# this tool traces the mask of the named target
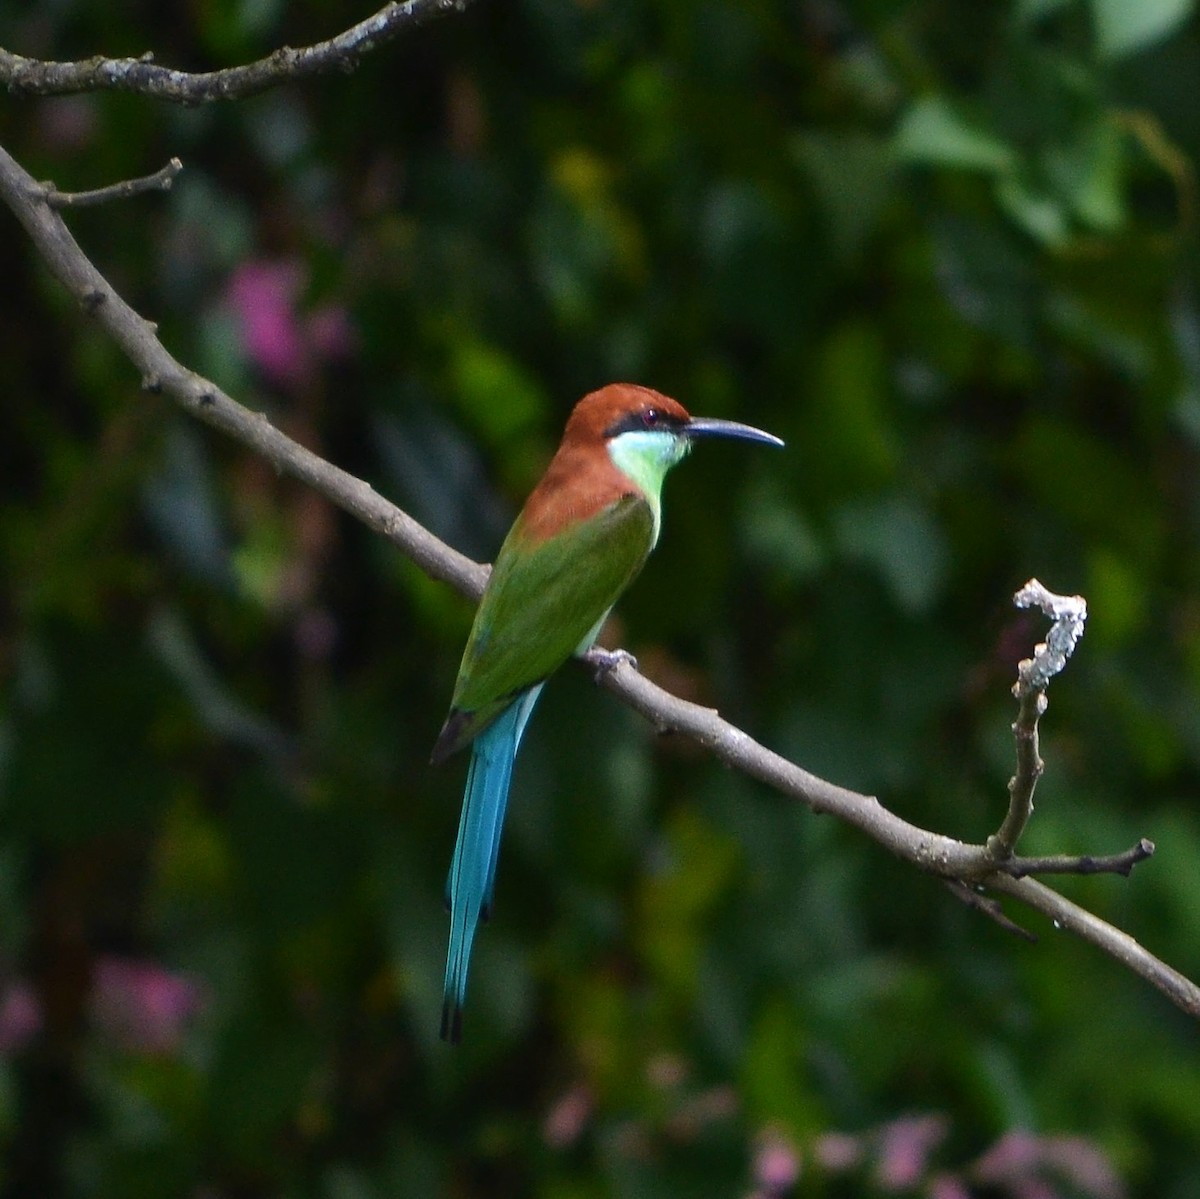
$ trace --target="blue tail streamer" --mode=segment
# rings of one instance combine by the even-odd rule
[[[446,900],[451,917],[440,1037],[456,1044],[461,1038],[462,1017],[471,955],[479,920],[489,918],[493,901],[498,855],[506,811],[513,766],[525,726],[541,692],[541,683],[521,693],[505,711],[474,741],[454,854],[446,885]]]

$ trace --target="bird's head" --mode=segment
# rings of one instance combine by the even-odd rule
[[[686,454],[696,440],[705,437],[725,437],[771,445],[783,445],[779,437],[733,420],[717,420],[703,416],[692,416],[682,404],[658,391],[632,383],[611,383],[577,402],[566,427],[563,442],[604,443],[612,455],[636,454],[664,460],[670,467]]]
[[[604,446],[614,464],[649,493],[658,493],[665,473],[688,453],[695,441],[704,438],[730,438],[781,446],[785,444],[778,437],[747,425],[725,420],[691,416],[681,404],[660,392],[638,385],[617,382],[583,397],[572,412],[564,436],[564,443]]]

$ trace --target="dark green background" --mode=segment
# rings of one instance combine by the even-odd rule
[[[1044,626],[1008,603],[1027,577],[1089,598],[1088,635],[1052,694],[1030,851],[1106,853],[1150,836],[1159,852],[1129,879],[1066,880],[1062,890],[1200,977],[1200,274],[1196,250],[1200,30],[1189,2],[495,0],[376,53],[361,70],[194,111],[125,95],[0,100],[0,139],[36,176],[81,190],[185,160],[175,190],[68,216],[85,249],[177,355],[482,561],[491,555],[580,394],[614,378],[655,385],[699,413],[750,421],[787,438],[786,452],[710,444],[667,482],[663,544],[620,609],[617,635],[656,680],[716,707],[771,747],[937,831],[978,841],[1000,823],[1012,761],[1010,683]],[[571,667],[547,689],[517,770],[494,919],[480,937],[462,1049],[436,1041],[446,922],[440,903],[464,771],[427,768],[472,611],[381,540],[155,396],[46,275],[13,219],[0,218],[0,977],[33,988],[42,1030],[0,1058],[0,1176],[12,1195],[669,1197],[749,1194],[765,1129],[804,1157],[797,1195],[890,1193],[867,1133],[913,1112],[944,1117],[948,1137],[906,1193],[929,1194],[931,1172],[961,1170],[1012,1129],[1085,1137],[1138,1196],[1200,1195],[1200,1072],[1196,1024],[1111,960],[1030,915],[1041,944],[1024,945],[855,833],[737,777],[689,744],[662,738]],[[314,0],[9,3],[0,8],[0,45],[41,58],[154,52],[167,64],[205,70],[330,35],[370,9]],[[340,307],[353,331],[343,354],[308,351],[287,379],[256,365],[225,296],[234,272],[256,262],[295,263],[297,320]],[[165,1050],[116,1039],[95,1008],[97,966],[115,958],[156,964],[199,988],[201,1008]],[[829,1131],[864,1135],[865,1155],[847,1176],[812,1161]],[[588,1098],[572,1137],[545,1126],[570,1095]]]

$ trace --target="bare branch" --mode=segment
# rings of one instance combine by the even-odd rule
[[[277,430],[265,416],[247,410],[207,380],[181,365],[161,344],[152,325],[131,309],[87,258],[36,182],[0,147],[0,197],[21,221],[52,273],[112,337],[141,374],[144,388],[168,395],[185,410],[226,433],[392,541],[431,577],[449,583],[465,596],[479,598],[488,570],[453,550],[363,482],[318,457]],[[978,885],[1019,900],[1096,945],[1165,992],[1184,1011],[1200,1018],[1200,988],[1144,949],[1134,939],[1031,878],[1014,878],[1000,870],[988,846],[968,844],[915,826],[882,806],[875,797],[859,794],[819,778],[763,746],[711,710],[668,693],[639,674],[628,655],[593,650],[585,659],[602,684],[659,728],[681,733],[700,743],[733,768],[803,802],[815,812],[835,815],[868,835],[898,857],[931,874],[959,884]],[[971,903],[997,920],[997,913],[983,904]]]
[[[1035,789],[1044,769],[1044,762],[1040,755],[1039,736],[1039,720],[1049,704],[1043,690],[1025,689],[1020,693],[1017,719],[1013,722],[1012,729],[1016,745],[1017,770],[1008,783],[1009,803],[1005,817],[998,831],[988,839],[988,846],[998,862],[1002,862],[1013,854],[1017,842],[1033,813],[1033,798]]]
[[[31,59],[0,48],[0,81],[12,94],[47,96],[107,90],[125,91],[187,105],[241,98],[262,92],[289,80],[337,70],[350,72],[373,50],[443,14],[464,11],[474,0],[406,0],[402,3],[389,3],[371,16],[330,39],[302,48],[283,47],[252,63],[204,73],[192,73],[158,65],[150,52],[137,58],[114,59],[98,56],[75,62],[54,62]]]
[[[52,181],[44,181],[39,185],[45,202],[53,208],[60,209],[95,205],[118,199],[124,199],[152,191],[167,191],[171,189],[175,178],[184,168],[179,157],[173,157],[164,167],[150,175],[123,181],[97,189],[73,193],[59,191]]]
[[[1017,769],[1009,784],[1009,806],[1000,828],[986,843],[998,864],[1011,857],[1033,811],[1033,795],[1045,765],[1040,755],[1038,722],[1047,709],[1046,690],[1051,678],[1062,670],[1082,635],[1086,614],[1086,602],[1079,596],[1061,596],[1049,591],[1037,579],[1032,579],[1013,596],[1016,607],[1039,607],[1053,622],[1045,641],[1036,646],[1033,657],[1018,663],[1018,678],[1012,690],[1018,701],[1018,716],[1012,727],[1016,743]]]
[[[1200,1020],[1200,987],[1153,955],[1132,937],[1033,878],[1010,878],[998,873],[987,881],[989,889],[1015,898],[1048,916],[1057,928],[1071,932],[1094,944],[1156,987],[1183,1011]]]
[[[973,846],[914,826],[882,807],[875,798],[849,791],[818,778],[755,742],[744,732],[724,722],[715,712],[661,690],[624,663],[619,663],[601,675],[601,682],[662,729],[684,733],[710,749],[717,757],[746,774],[806,803],[816,813],[831,813],[860,829],[900,858],[944,878],[973,883],[1017,899],[1104,950],[1158,988],[1187,1013],[1200,1019],[1200,987],[1153,955],[1131,937],[1033,878],[1012,878],[1001,871],[986,846]]]
[[[259,453],[280,470],[316,488],[330,500],[400,546],[428,574],[475,598],[481,593],[488,570],[440,542],[405,513],[379,496],[367,483],[335,467],[276,430],[264,414],[250,412],[209,381],[181,365],[158,340],[155,326],[135,312],[117,293],[81,250],[57,211],[46,204],[41,186],[0,147],[0,197],[21,221],[52,273],[112,337],[141,373],[144,390],[167,393],[184,409]]]
[[[1142,837],[1137,844],[1120,853],[1104,856],[1078,855],[1055,855],[1032,857],[1013,857],[997,863],[997,870],[1015,878],[1044,874],[1069,874],[1088,875],[1102,873],[1113,873],[1128,877],[1134,866],[1152,856],[1156,848],[1154,842]]]
[[[986,849],[919,828],[882,806],[877,799],[841,787],[817,777],[755,741],[748,734],[723,720],[717,711],[665,692],[640,673],[628,660],[605,650],[593,650],[583,657],[601,685],[614,692],[663,732],[680,733],[704,746],[727,765],[805,803],[817,814],[830,814],[860,829],[896,855],[928,872],[942,877],[981,880],[995,868]]]

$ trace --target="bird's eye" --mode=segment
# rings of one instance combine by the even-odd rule
[[[652,429],[657,426],[660,420],[661,416],[660,412],[654,408],[648,408],[643,411],[642,416],[642,424],[648,429]]]

